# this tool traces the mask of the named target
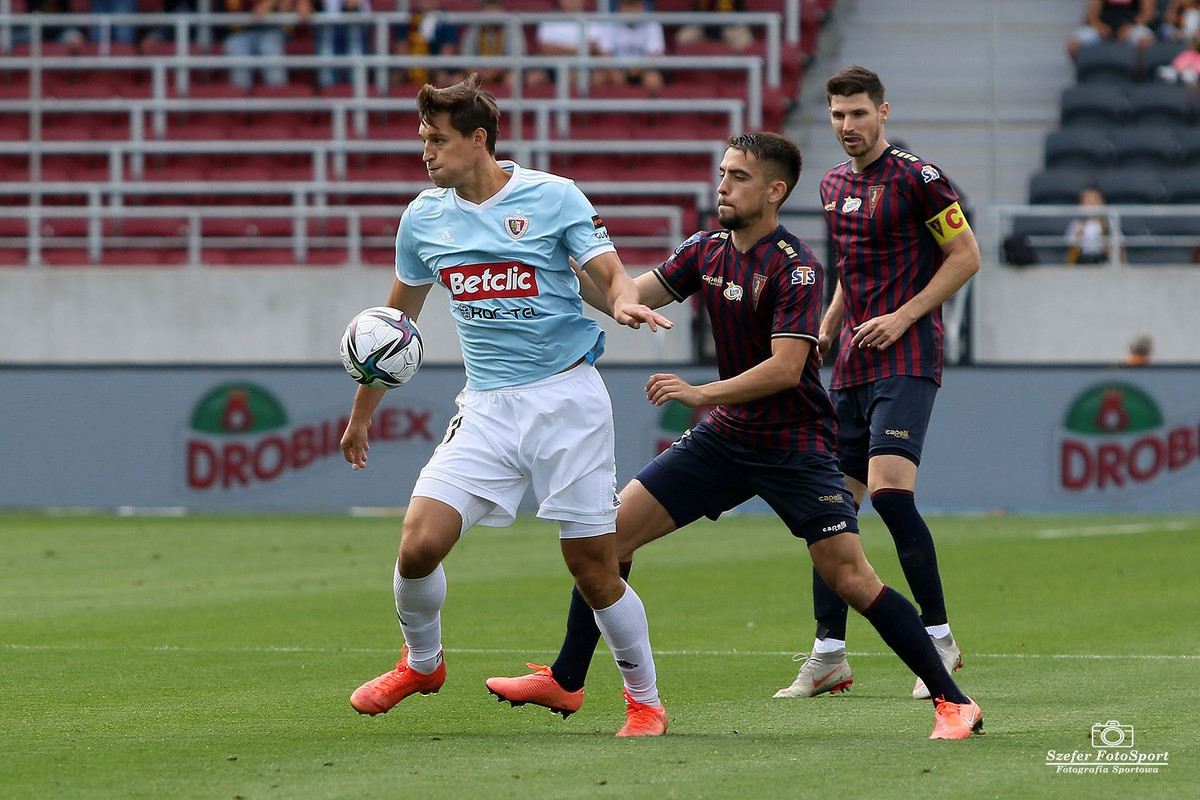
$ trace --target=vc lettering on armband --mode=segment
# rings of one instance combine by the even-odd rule
[[[944,243],[950,241],[969,227],[959,203],[955,202],[925,223],[927,227],[939,243]]]

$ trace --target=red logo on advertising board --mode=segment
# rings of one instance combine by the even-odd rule
[[[1164,418],[1156,401],[1141,388],[1125,383],[1109,383],[1091,387],[1080,394],[1072,403],[1063,425],[1067,432],[1059,443],[1059,479],[1061,487],[1072,492],[1111,490],[1146,484],[1167,474],[1179,471],[1200,459],[1200,424],[1179,425],[1164,430]]]
[[[325,458],[341,455],[340,440],[349,418],[332,418],[304,425],[291,425],[283,405],[267,390],[249,383],[227,383],[210,390],[197,404],[191,418],[192,434],[185,443],[185,478],[188,489],[203,491],[244,487],[272,482],[286,474],[304,469]],[[419,440],[433,441],[429,426],[432,410],[389,407],[378,410],[371,427],[371,440],[377,442]]]
[[[539,292],[534,268],[517,262],[501,262],[450,267],[441,270],[441,279],[455,301],[463,302],[477,300],[511,298],[537,296]]]

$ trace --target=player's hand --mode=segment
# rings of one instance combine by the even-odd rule
[[[640,304],[626,304],[614,309],[613,317],[619,323],[635,329],[640,329],[642,323],[647,324],[651,330],[656,332],[658,328],[669,329],[673,327],[673,323],[668,319],[647,306]]]
[[[351,465],[354,470],[365,469],[367,465],[367,453],[369,446],[366,427],[348,426],[341,439],[341,446],[344,458]]]
[[[869,320],[854,328],[853,345],[861,349],[883,350],[895,343],[911,325],[895,311]]]
[[[651,375],[646,385],[647,400],[658,407],[673,399],[687,407],[694,408],[704,405],[705,401],[699,388],[692,385],[675,374],[658,374]]]
[[[823,365],[825,355],[831,350],[833,337],[827,333],[819,333],[817,343],[816,353],[817,367]]]

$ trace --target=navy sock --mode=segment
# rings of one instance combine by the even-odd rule
[[[864,613],[864,617],[875,627],[884,641],[918,677],[924,681],[931,694],[931,698],[943,698],[952,703],[966,703],[967,699],[944,666],[914,607],[903,595],[889,587],[885,586]]]
[[[593,611],[577,588],[573,586],[567,619],[566,634],[557,658],[551,668],[553,676],[563,689],[573,692],[583,688],[593,655],[601,636]],[[631,562],[621,562],[620,567],[621,578],[627,579],[632,566]]]
[[[823,579],[814,565],[812,572],[812,577],[814,616],[817,623],[816,638],[821,639],[831,638],[844,641],[846,637],[848,607],[846,603]]]
[[[872,496],[872,504],[887,526],[894,540],[901,566],[914,598],[921,611],[921,619],[925,627],[947,624],[948,620],[933,539],[929,529],[916,507],[914,494],[908,490],[886,488],[876,491]]]

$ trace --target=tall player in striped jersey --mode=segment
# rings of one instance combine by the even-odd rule
[[[983,726],[979,707],[958,689],[921,625],[916,609],[898,592],[883,585],[863,553],[854,508],[834,456],[836,424],[832,405],[820,381],[817,347],[822,297],[822,267],[807,246],[778,223],[778,210],[798,181],[802,157],[793,143],[776,133],[751,133],[731,138],[722,161],[717,195],[720,230],[699,232],[681,244],[662,266],[635,279],[639,301],[653,308],[699,293],[712,320],[719,380],[696,386],[673,374],[652,374],[646,385],[647,399],[656,406],[673,400],[691,408],[716,405],[710,415],[642,469],[622,491],[616,534],[625,577],[635,549],[705,516],[713,519],[757,495],[767,502],[795,536],[806,541],[815,569],[872,624],[902,660],[936,692],[934,739],[962,739]],[[582,707],[585,678],[599,634],[581,594],[573,592],[564,643],[555,664],[516,678],[489,678],[488,690],[515,705],[535,703],[567,716]],[[605,294],[583,278],[584,298],[602,311],[610,311]]]
[[[941,377],[943,333],[940,307],[979,269],[980,253],[952,186],[937,166],[889,145],[883,133],[889,110],[879,76],[860,66],[848,66],[826,82],[832,128],[850,159],[827,173],[820,188],[828,228],[836,250],[840,280],[820,329],[819,346],[823,354],[840,334],[840,346],[833,368],[831,393],[839,420],[838,456],[847,484],[859,506],[867,493],[894,539],[901,565],[926,629],[951,672],[962,665],[961,651],[951,634],[932,535],[915,504],[915,482],[926,430]],[[847,687],[853,679],[845,651],[847,606],[815,572],[812,581],[817,631],[813,651],[792,685],[779,691],[775,697],[806,697]],[[929,699],[932,688],[918,678],[912,697]]]
[[[395,604],[405,644],[396,668],[360,686],[351,696],[351,707],[363,714],[385,713],[412,693],[435,694],[445,681],[440,616],[447,590],[442,561],[460,536],[475,525],[510,525],[530,484],[539,502],[538,516],[558,523],[562,554],[615,658],[624,680],[627,719],[617,736],[651,736],[665,733],[668,721],[659,698],[645,612],[640,599],[619,575],[615,538],[616,508],[613,416],[610,397],[593,363],[603,352],[604,336],[596,322],[584,316],[572,259],[583,266],[622,324],[670,327],[670,322],[636,300],[637,292],[591,203],[571,181],[494,159],[500,114],[493,94],[480,89],[478,75],[442,90],[425,84],[418,96],[423,159],[436,188],[424,191],[405,209],[397,233],[396,276],[387,304],[417,318],[435,281],[446,289],[462,346],[467,381],[444,439],[418,476],[405,517],[394,575]],[[356,469],[366,467],[370,419],[384,392],[359,386],[342,444],[345,459]]]

